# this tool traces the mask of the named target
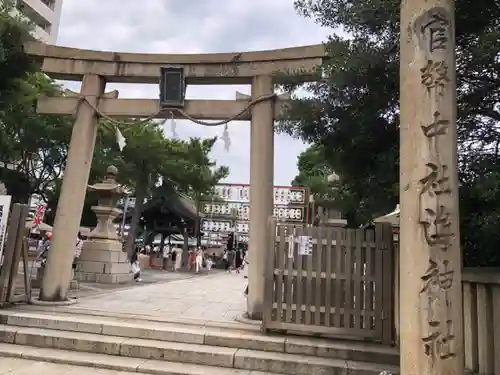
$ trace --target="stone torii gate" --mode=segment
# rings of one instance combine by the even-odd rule
[[[276,97],[274,86],[284,75],[275,73],[293,73],[305,82],[317,79],[313,71],[322,61],[325,56],[324,45],[317,45],[256,52],[171,55],[106,52],[51,46],[36,42],[26,43],[25,49],[28,54],[41,60],[43,72],[55,79],[75,81],[82,81],[80,94],[58,97],[41,98],[38,103],[38,113],[50,115],[76,115],[69,148],[67,163],[56,215],[52,245],[40,294],[40,301],[63,301],[67,299],[67,292],[71,276],[71,266],[75,241],[79,226],[93,156],[99,114],[114,118],[182,118],[217,120],[225,120],[236,116],[236,120],[251,120],[250,200],[251,204],[249,254],[251,266],[249,270],[249,317],[261,319],[264,288],[265,253],[268,246],[268,219],[272,214],[273,205],[274,143],[273,122],[280,114],[287,101],[286,97]],[[181,112],[176,109],[161,111],[159,99],[119,99],[116,91],[105,93],[106,82],[159,84],[161,67],[172,66],[182,67],[187,84],[251,84],[251,96],[237,95],[237,100],[186,100]]]

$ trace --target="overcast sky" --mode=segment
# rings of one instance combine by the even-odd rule
[[[74,47],[125,52],[180,53],[224,52],[270,49],[320,43],[325,40],[329,30],[322,29],[311,21],[298,16],[293,9],[293,0],[121,0],[64,0],[63,11],[57,44]],[[229,128],[232,145],[229,153],[225,151],[221,140],[217,143],[212,156],[218,164],[230,166],[230,176],[226,181],[236,183],[249,183],[250,122],[231,122]],[[275,185],[289,185],[297,171],[296,164],[298,154],[306,148],[302,141],[293,139],[285,135],[275,135]],[[250,86],[190,86],[187,93],[188,99],[234,99],[235,91],[250,93]],[[180,138],[222,136],[223,127],[205,127],[184,121],[177,121],[177,132]],[[135,98],[157,98],[158,88],[154,85],[110,85],[106,89],[119,89],[120,97]],[[170,122],[165,124],[165,135],[171,137]],[[78,86],[70,85],[73,90]]]

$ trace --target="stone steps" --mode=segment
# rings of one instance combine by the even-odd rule
[[[71,306],[57,306],[31,305],[17,305],[15,309],[9,311],[20,312],[29,312],[39,314],[44,314],[58,316],[70,316],[86,318],[105,319],[117,321],[140,322],[147,324],[152,323],[162,323],[171,324],[189,327],[199,327],[204,326],[248,331],[261,332],[259,323],[252,321],[245,322],[241,321],[217,320],[190,317],[186,318],[178,314],[154,314],[154,315],[142,313],[138,314],[133,312],[129,313],[107,311],[105,310],[82,308],[77,305]],[[0,311],[0,315],[4,315],[9,312],[8,310]]]
[[[348,368],[350,374],[377,375],[383,370],[389,370],[397,374],[398,353],[395,349],[367,344],[283,336],[266,336],[247,325],[237,326],[241,329],[228,329],[204,325],[185,325],[141,320],[105,318],[100,317],[27,311],[0,311],[0,342],[14,344],[21,346],[27,345],[58,350],[70,350],[79,355],[86,352],[96,353],[113,358],[130,358],[167,362],[171,368],[179,363],[196,366],[214,366],[209,373],[213,373],[213,369],[236,369],[250,371],[261,371],[284,374],[340,374]]]
[[[22,327],[40,328],[117,336],[140,339],[146,339],[193,344],[199,344],[294,354],[299,354],[330,358],[395,365],[399,365],[399,355],[396,349],[361,343],[297,337],[271,336],[262,334],[255,326],[242,324],[234,325],[227,329],[220,324],[215,326],[190,324],[174,324],[166,322],[156,322],[133,319],[97,317],[66,314],[54,314],[30,312],[4,311],[0,313],[0,323]]]
[[[0,357],[5,357],[20,358],[28,360],[39,361],[76,366],[81,366],[87,368],[94,368],[111,370],[123,372],[132,372],[138,374],[173,375],[206,375],[210,374],[223,375],[278,375],[276,374],[255,371],[229,369],[223,368],[218,368],[214,372],[214,367],[199,365],[184,364],[164,361],[112,356],[110,355],[39,348],[35,348],[27,346],[17,345],[0,344]]]

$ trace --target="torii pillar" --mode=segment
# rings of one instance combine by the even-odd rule
[[[39,297],[41,301],[49,301],[53,302],[66,301],[72,275],[72,264],[82,213],[92,161],[97,133],[98,121],[98,115],[93,107],[98,107],[100,98],[104,96],[105,80],[100,76],[93,74],[88,74],[83,77],[80,95],[86,99],[80,101],[77,110],[75,123],[73,127],[68,153],[67,161],[57,208],[53,232],[52,242],[48,257]],[[106,96],[117,97],[118,92],[114,91]]]
[[[265,284],[265,273],[269,242],[269,218],[273,213],[274,143],[274,100],[267,100],[255,104],[252,108],[251,126],[250,175],[250,209],[249,232],[249,285],[247,306],[249,318],[258,320],[262,319]],[[252,100],[275,93],[271,76],[255,76],[252,83]]]
[[[400,371],[401,375],[464,375],[461,259],[458,200],[455,53],[455,0],[402,0],[401,7],[400,126],[400,290],[405,292],[400,293]]]

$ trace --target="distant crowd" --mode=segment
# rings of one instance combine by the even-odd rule
[[[243,245],[237,249],[227,248],[222,251],[214,252],[209,254],[207,248],[200,246],[188,248],[187,260],[180,259],[184,250],[170,244],[165,244],[162,250],[159,245],[152,246],[146,244],[144,247],[136,246],[135,250],[130,259],[131,271],[134,275],[135,281],[141,281],[141,269],[139,258],[141,254],[151,257],[162,258],[163,261],[162,266],[163,270],[178,271],[180,267],[199,274],[204,268],[208,273],[214,268],[223,269],[228,272],[233,272],[240,273],[248,263],[248,251]],[[44,267],[51,246],[52,236],[52,232],[47,232],[39,241],[37,248],[38,252],[38,259],[41,260],[41,266]],[[73,268],[75,269],[77,261],[82,251],[83,245],[86,238],[79,232],[75,241]]]

